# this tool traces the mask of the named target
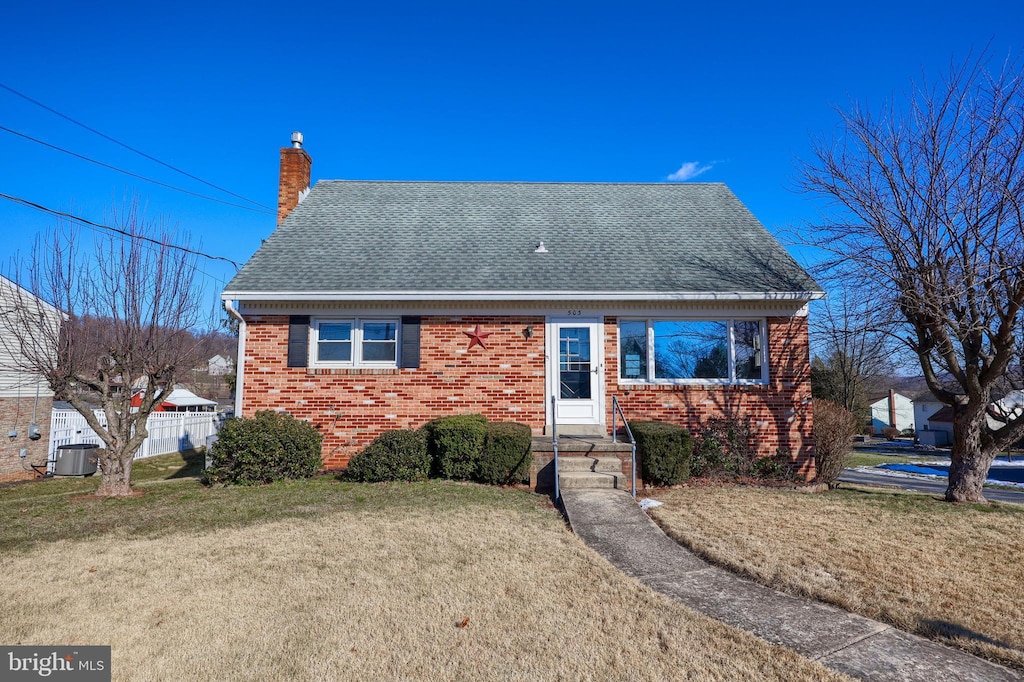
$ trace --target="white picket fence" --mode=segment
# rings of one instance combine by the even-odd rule
[[[224,415],[212,412],[154,412],[147,419],[148,436],[133,459],[139,459],[183,451],[205,446],[208,436],[218,434],[224,420]],[[63,410],[53,409],[51,419],[49,454],[49,462],[52,467],[58,447],[62,445],[92,443],[103,447],[103,442],[88,424],[83,416],[74,410]],[[102,426],[106,426],[106,418],[103,410],[96,410],[94,414]]]

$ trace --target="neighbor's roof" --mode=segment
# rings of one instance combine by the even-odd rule
[[[211,405],[216,405],[215,401],[209,400],[198,396],[187,389],[175,388],[166,398],[164,404],[181,407],[188,406]]]
[[[437,299],[540,298],[563,295],[591,298],[784,298],[807,299],[821,296],[821,289],[724,184],[656,184],[320,181],[228,284],[223,298],[246,300],[344,299]],[[541,241],[547,253],[537,253]]]

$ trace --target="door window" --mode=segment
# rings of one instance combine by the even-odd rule
[[[559,364],[560,398],[565,399],[591,399],[591,344],[589,328],[569,327],[561,327],[559,333]]]

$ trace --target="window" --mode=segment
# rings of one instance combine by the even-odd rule
[[[648,320],[619,320],[619,378],[627,382],[668,383],[739,383],[768,381],[762,354],[764,329],[763,320],[740,320],[652,319]]]
[[[364,366],[397,367],[398,330],[399,321],[394,319],[388,320],[366,319],[319,319],[314,321],[313,326],[314,337],[313,342],[315,364],[329,366]]]

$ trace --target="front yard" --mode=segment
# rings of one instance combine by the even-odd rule
[[[138,499],[99,501],[82,495],[97,485],[91,480],[57,480],[0,489],[0,568],[3,572],[0,641],[11,644],[112,644],[114,680],[328,680],[355,679],[507,680],[581,679],[848,680],[806,659],[694,613],[621,575],[577,540],[544,498],[520,491],[443,482],[368,485],[340,483],[329,477],[257,488],[204,488],[188,475],[197,469],[165,457],[137,463]]]
[[[877,490],[846,486],[820,495],[747,487],[693,487],[660,491],[654,497],[665,504],[651,511],[656,520],[673,537],[705,558],[780,590],[816,598],[1018,668],[1024,668],[1024,506],[994,503],[989,506],[955,506],[921,494]]]

